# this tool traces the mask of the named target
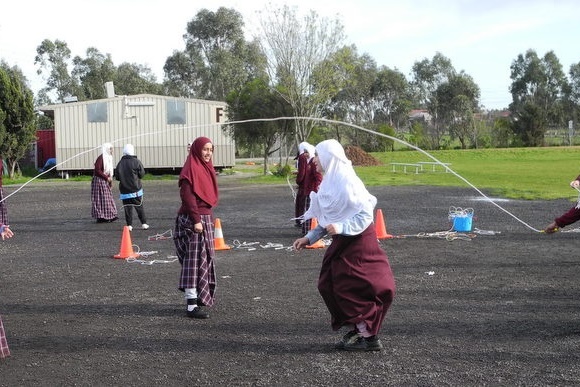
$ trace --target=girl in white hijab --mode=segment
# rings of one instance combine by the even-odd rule
[[[386,254],[379,244],[373,220],[373,213],[377,200],[368,191],[354,170],[351,161],[346,157],[343,147],[335,140],[327,140],[317,144],[314,162],[324,175],[318,191],[310,194],[311,204],[302,219],[318,219],[318,226],[294,242],[293,246],[297,251],[314,243],[327,234],[332,236],[332,242],[325,253],[318,282],[318,289],[331,315],[331,325],[334,331],[346,326],[349,330],[335,346],[338,349],[353,351],[380,351],[383,347],[378,337],[378,333],[395,295],[395,281]]]
[[[92,206],[91,215],[99,223],[112,222],[118,219],[118,215],[116,205],[112,195],[112,183],[114,166],[113,161],[113,147],[111,143],[104,143],[101,148],[101,153],[97,158],[94,164],[93,177],[91,185],[91,196]]]

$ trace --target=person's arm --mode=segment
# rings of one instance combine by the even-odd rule
[[[299,186],[303,184],[307,171],[307,159],[302,155],[301,154],[298,160],[298,168],[296,178],[296,184],[299,185]]]
[[[195,196],[191,185],[188,180],[182,179],[180,186],[180,195],[183,205],[186,209],[189,216],[195,224],[201,223],[201,217],[198,210],[197,201]]]
[[[327,234],[326,229],[317,224],[317,227],[311,230],[303,237],[296,239],[293,244],[294,250],[300,250],[303,248],[316,242],[320,239]]]
[[[96,160],[94,164],[94,175],[106,181],[109,181],[109,177],[108,175],[104,173],[104,164],[102,155],[100,155]]]
[[[143,165],[139,160],[139,166],[138,175],[139,179],[142,179],[145,175],[145,170]]]
[[[120,174],[122,173],[121,170],[121,159],[117,164],[115,168],[114,169],[114,174],[113,172],[114,177],[117,181],[121,181]]]
[[[2,239],[2,240],[10,238],[14,235],[11,229],[9,227],[11,226],[0,224],[0,235]]]

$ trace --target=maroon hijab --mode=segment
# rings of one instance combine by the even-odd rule
[[[217,181],[212,161],[206,162],[202,159],[202,150],[205,145],[212,142],[208,137],[198,137],[191,146],[190,151],[179,176],[179,186],[182,180],[187,180],[193,188],[193,192],[202,200],[213,207],[217,204],[218,198],[218,194]]]

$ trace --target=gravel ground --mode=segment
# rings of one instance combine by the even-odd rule
[[[573,204],[568,201],[497,201],[512,217],[467,188],[401,187],[374,187],[369,190],[378,197],[388,232],[397,238],[381,240],[397,279],[398,293],[380,334],[385,348],[381,353],[350,353],[333,350],[333,344],[342,333],[330,330],[329,315],[315,287],[324,248],[297,252],[287,249],[299,234],[292,221],[293,204],[290,188],[284,184],[277,186],[248,186],[231,176],[219,176],[221,202],[214,215],[221,219],[225,242],[235,248],[217,252],[218,292],[209,320],[186,319],[182,294],[176,289],[179,272],[172,240],[162,238],[171,231],[179,201],[176,181],[145,181],[145,207],[151,229],[132,231],[134,249],[144,254],[135,262],[112,258],[120,249],[123,223],[95,224],[90,217],[90,182],[40,182],[28,185],[8,200],[11,225],[17,236],[0,244],[0,308],[13,356],[0,364],[0,386],[221,385],[368,386],[579,385],[580,331],[580,259],[577,253],[578,233],[564,232],[551,235],[536,232],[517,219],[539,230]],[[474,225],[481,233],[465,234],[459,239],[443,239],[440,234],[450,229],[449,207],[474,208]],[[19,187],[4,186],[5,196]]]

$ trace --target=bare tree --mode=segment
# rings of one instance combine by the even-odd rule
[[[295,117],[309,117],[296,121],[296,131],[295,136],[297,142],[307,138],[316,122],[308,118],[321,118],[321,108],[332,94],[332,88],[329,81],[327,85],[317,77],[316,84],[312,74],[317,65],[327,59],[338,50],[345,38],[341,21],[322,18],[313,10],[302,19],[298,17],[295,7],[291,8],[286,5],[277,9],[266,8],[269,13],[260,13],[261,41],[263,51],[266,55],[268,60],[267,66],[270,78],[282,96],[292,108]]]

